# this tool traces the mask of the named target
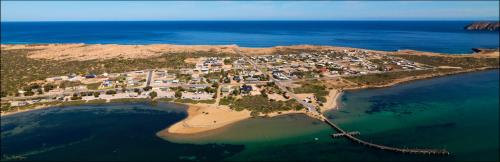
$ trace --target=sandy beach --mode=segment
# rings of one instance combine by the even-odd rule
[[[251,118],[250,111],[246,110],[240,111],[231,110],[228,106],[219,106],[212,104],[188,104],[188,108],[187,110],[188,114],[187,118],[186,118],[171,126],[159,132],[158,131],[158,135],[163,136],[170,134],[195,134],[210,131],[228,126],[234,123],[247,119]],[[269,117],[273,117],[281,115],[291,114],[306,113],[305,109],[300,111],[289,111],[275,112],[264,115],[262,114],[261,116]]]
[[[160,136],[166,136],[169,134],[195,134],[209,131],[225,127],[237,122],[247,119],[251,118],[250,111],[246,110],[242,111],[236,111],[232,110],[227,106],[223,106],[211,104],[188,104],[188,117],[169,127],[157,133]],[[326,104],[324,106],[328,108],[322,110],[323,112],[328,110],[337,108],[337,104],[338,98],[341,94],[339,90],[331,90]],[[304,110],[296,111],[295,110],[287,111],[275,112],[267,114],[262,114],[259,116],[269,117],[273,117],[281,115],[294,114],[302,113],[305,114],[307,113],[305,109]]]
[[[35,107],[31,109],[27,109],[19,110],[8,112],[2,112],[0,115],[0,117],[2,117],[16,114],[24,112],[32,111],[42,109],[51,107],[61,105],[59,104],[55,105],[40,105]]]
[[[161,131],[160,134],[170,133],[179,134],[189,134],[198,133],[215,129],[220,128],[239,121],[250,118],[250,111],[245,110],[243,111],[235,111],[226,106],[218,106],[210,104],[198,104],[194,105],[190,104],[187,110],[188,114],[187,118]]]
[[[339,90],[333,89],[335,90],[330,90],[329,95],[327,97],[327,101],[321,109],[322,112],[325,112],[329,110],[336,109],[338,108],[339,104],[338,105],[338,100],[342,93],[341,90]]]

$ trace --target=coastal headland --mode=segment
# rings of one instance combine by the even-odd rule
[[[446,54],[408,50],[390,51],[381,51],[344,47],[303,45],[262,48],[249,48],[232,45],[211,46],[205,45],[196,46],[159,44],[155,45],[74,44],[31,44],[29,45],[1,45],[1,54],[2,116],[25,111],[58,105],[83,104],[133,101],[174,102],[188,105],[188,116],[183,120],[159,132],[158,136],[167,136],[171,134],[195,134],[222,128],[236,122],[254,117],[271,117],[284,114],[303,113],[317,119],[322,119],[322,113],[338,107],[338,99],[344,90],[385,87],[413,80],[494,68],[499,68],[499,49],[478,50],[474,53],[466,54]]]

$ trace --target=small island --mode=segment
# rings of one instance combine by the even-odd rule
[[[338,106],[337,101],[344,90],[384,87],[414,80],[495,68],[499,68],[499,53],[498,49],[480,51],[476,53],[451,55],[408,50],[401,50],[392,52],[343,47],[301,45],[297,46],[280,46],[268,48],[246,48],[233,45],[221,46],[190,46],[159,44],[149,45],[32,44],[34,45],[1,45],[1,52],[1,112],[2,116],[25,111],[60,105],[91,104],[101,104],[111,102],[171,102],[187,105],[188,117],[158,133],[161,137],[171,134],[188,134],[199,133],[220,128],[242,120],[254,117],[271,117],[284,114],[301,113],[320,120],[324,118],[322,113]]]
[[[500,29],[500,22],[496,21],[498,22],[477,22],[470,24],[465,27],[466,30],[477,31],[499,31]]]

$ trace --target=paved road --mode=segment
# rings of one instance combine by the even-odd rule
[[[146,86],[150,86],[152,75],[153,71],[151,70],[149,70],[147,78],[147,81]]]

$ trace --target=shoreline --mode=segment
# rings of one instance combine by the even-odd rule
[[[349,90],[356,90],[376,88],[384,88],[394,86],[405,83],[409,83],[415,81],[427,79],[431,79],[439,77],[443,77],[451,75],[456,75],[466,73],[470,73],[491,70],[499,70],[499,68],[490,67],[486,68],[482,68],[465,70],[456,71],[440,74],[425,75],[421,76],[413,77],[402,78],[392,82],[384,85],[370,86],[363,86],[351,88],[345,88],[341,90],[336,89],[337,93],[334,95],[335,101],[332,108],[327,108],[321,111],[324,112],[338,108],[339,104],[338,98],[342,95],[344,91]],[[1,112],[0,117],[4,117],[20,113],[49,108],[53,107],[66,106],[61,103],[52,105],[48,104],[39,105],[34,108],[2,113]],[[181,103],[165,101],[157,101],[160,102],[171,103],[184,105],[190,107],[195,106],[212,105],[217,107],[217,105],[209,104],[197,104]],[[304,113],[299,111],[292,111],[288,112],[281,112],[281,114],[274,112],[267,115],[268,117],[272,117],[280,115],[284,115],[292,113]],[[104,103],[88,103],[89,104],[107,104],[113,102],[106,102]],[[79,104],[72,104],[75,105],[83,105],[88,104],[86,103]],[[127,101],[117,102],[118,103],[126,103]],[[252,117],[250,115],[247,119]],[[149,101],[155,101],[154,99]],[[259,116],[265,116],[264,114]],[[73,106],[71,105],[65,105],[68,106]]]
[[[252,118],[248,110],[239,111],[231,110],[228,106],[215,104],[204,104],[200,103],[194,104],[169,101],[162,101],[158,98],[156,99],[144,99],[144,101],[159,102],[165,102],[186,105],[188,116],[184,119],[160,131],[159,135],[168,134],[195,134],[213,130],[225,127],[240,121]],[[381,88],[394,86],[399,84],[417,80],[428,79],[450,75],[494,69],[499,67],[487,67],[483,66],[482,68],[458,69],[450,71],[428,74],[424,74],[393,79],[380,85],[360,84],[345,88],[337,89],[329,89],[326,102],[320,108],[322,113],[339,108],[340,104],[339,98],[341,97],[344,90],[355,90],[373,88]],[[217,47],[226,50],[240,49],[244,52],[252,55],[256,55],[270,53],[284,49],[289,49],[294,50],[298,49],[305,50],[314,48],[319,50],[328,49],[336,50],[343,49],[355,49],[364,50],[360,48],[329,46],[305,45],[281,46],[277,46],[262,48],[258,48],[240,47],[236,45],[194,45],[154,44],[152,45],[144,45],[153,49],[164,50],[166,49],[176,51],[180,50],[201,51]],[[83,102],[78,100],[74,102],[44,103],[30,107],[25,107],[17,108],[16,111],[1,113],[1,118],[10,115],[53,107],[71,105],[95,104],[97,103]],[[420,55],[431,56],[454,57],[464,57],[466,54],[454,55],[447,55],[430,52],[426,52],[412,53],[419,51],[405,50],[397,50],[399,51],[378,51],[386,55]],[[46,46],[66,48],[68,46],[75,46],[75,48],[80,50],[90,48],[86,46],[88,44],[57,44],[25,45],[9,45],[1,44],[2,48],[10,48],[14,49],[20,46],[25,46],[33,49]],[[318,115],[311,115],[304,110],[298,111],[292,111],[275,112],[268,114],[262,114],[258,116],[271,117],[295,113],[302,113],[314,118],[318,119]],[[108,44],[100,45],[102,44],[92,45],[88,45],[100,49],[110,46],[117,48],[140,46],[142,45],[122,45]],[[495,53],[486,55],[479,53],[468,54],[466,55],[474,57],[498,57],[498,51]],[[33,53],[28,56],[34,58],[38,58],[48,56],[54,57],[59,55],[45,55],[48,53]],[[131,55],[134,53],[129,53],[131,58],[140,57],[144,56]],[[156,56],[156,54],[152,54],[143,57],[151,57]],[[86,59],[93,57],[82,57]],[[451,67],[440,67],[446,69]],[[366,50],[369,51],[377,51],[379,50]],[[120,101],[124,103],[130,101]],[[108,101],[101,104],[109,103]],[[130,98],[122,98],[126,100]]]
[[[231,125],[241,121],[253,118],[250,114],[251,112],[247,110],[239,111],[232,110],[226,106],[221,106],[210,104],[185,104],[189,106],[187,107],[188,116],[184,119],[162,130],[157,133],[158,136],[183,135],[194,134],[198,134],[225,128]],[[295,114],[306,114],[305,110],[299,111],[295,111],[291,110],[291,111],[274,112],[272,113],[260,115],[257,117],[274,117],[282,115]]]
[[[499,68],[497,67],[483,67],[485,68],[480,68],[461,70],[448,72],[444,73],[432,74],[428,74],[417,76],[408,77],[396,79],[393,81],[387,84],[379,85],[366,86],[366,85],[357,87],[347,88],[342,89],[344,90],[358,90],[363,89],[380,88],[384,88],[394,86],[405,83],[409,83],[409,82],[421,80],[430,79],[447,76],[451,75],[455,75],[459,74],[477,72],[491,70],[499,70]]]

